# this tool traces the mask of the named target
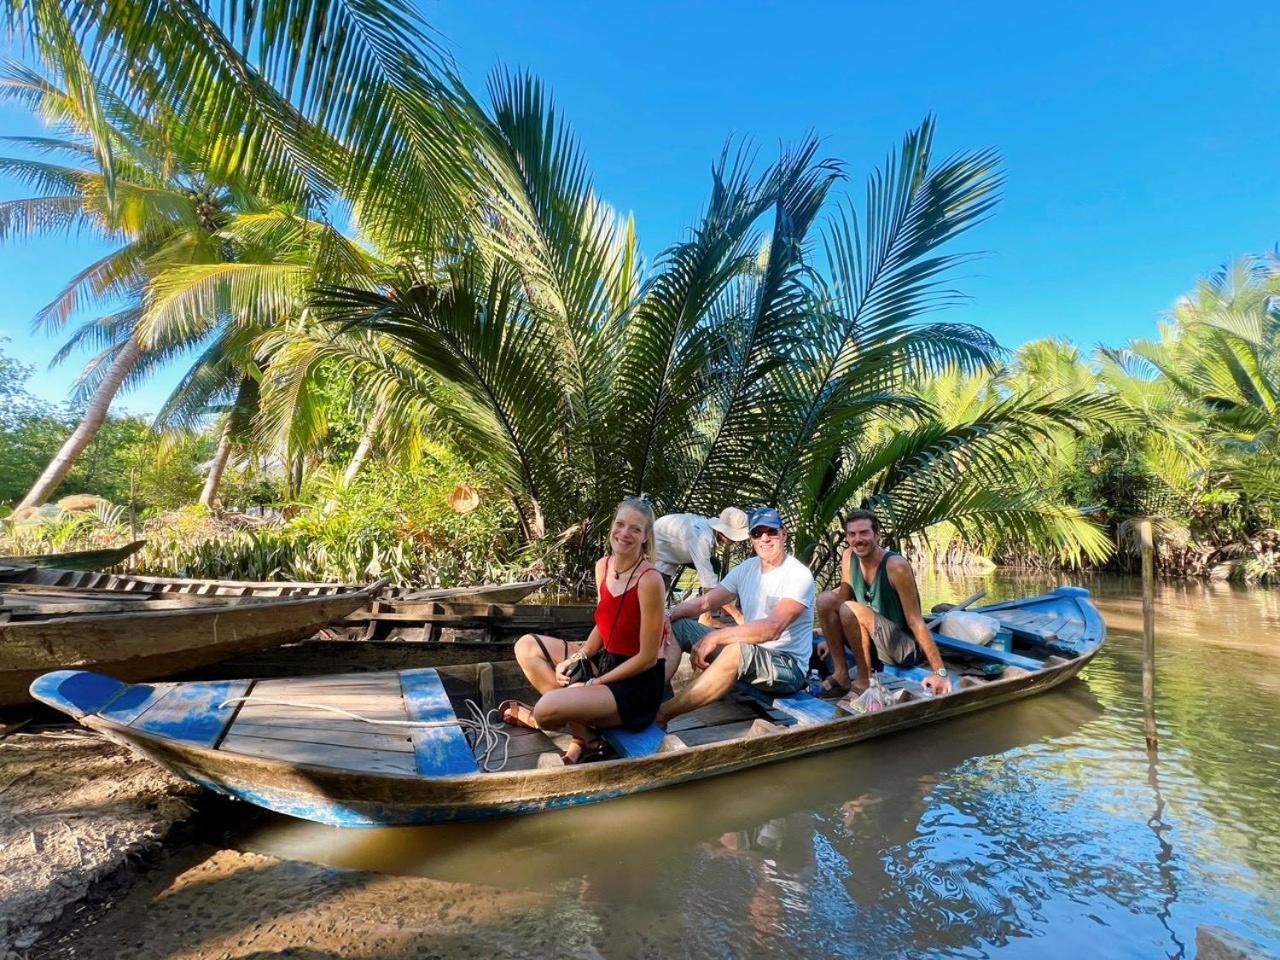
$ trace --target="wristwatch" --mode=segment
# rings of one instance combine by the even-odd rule
[[[934,671],[935,675],[941,678],[948,678],[948,672],[947,667],[943,666]]]

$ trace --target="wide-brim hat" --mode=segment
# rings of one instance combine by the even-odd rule
[[[738,542],[745,541],[748,537],[749,531],[747,514],[743,510],[733,507],[728,507],[723,510],[717,519],[710,522],[711,527],[729,539]]]

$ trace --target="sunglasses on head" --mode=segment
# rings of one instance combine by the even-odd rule
[[[629,504],[634,504],[643,508],[652,509],[652,503],[649,498],[643,495],[625,495],[622,502]]]
[[[764,526],[753,528],[750,532],[751,539],[758,539],[766,535],[777,536],[780,532],[777,528]]]

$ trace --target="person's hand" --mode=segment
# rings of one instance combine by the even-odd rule
[[[825,660],[829,652],[828,642],[824,639],[816,645],[816,652],[819,659]]]
[[[940,677],[935,674],[924,678],[922,681],[922,686],[926,692],[933,696],[945,694],[951,692],[952,686],[949,678],[945,677]]]
[[[712,636],[706,636],[694,648],[691,654],[691,662],[697,669],[704,670],[709,666],[710,658],[718,646]]]
[[[569,657],[559,662],[555,668],[555,678],[558,685],[562,687],[566,687],[572,685],[567,672],[576,661],[576,657]]]

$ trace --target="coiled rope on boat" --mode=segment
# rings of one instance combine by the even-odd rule
[[[236,703],[252,702],[256,704],[285,706],[326,711],[372,725],[420,728],[426,729],[456,726],[472,732],[475,738],[475,745],[484,747],[479,759],[483,772],[498,772],[504,768],[508,760],[510,736],[500,718],[491,718],[499,712],[495,709],[485,711],[471,699],[463,701],[472,718],[456,717],[450,720],[428,721],[402,720],[383,720],[366,717],[343,708],[321,703],[263,698],[255,695],[227,699],[217,706],[221,708]],[[495,763],[493,756],[501,745],[501,760]]]

